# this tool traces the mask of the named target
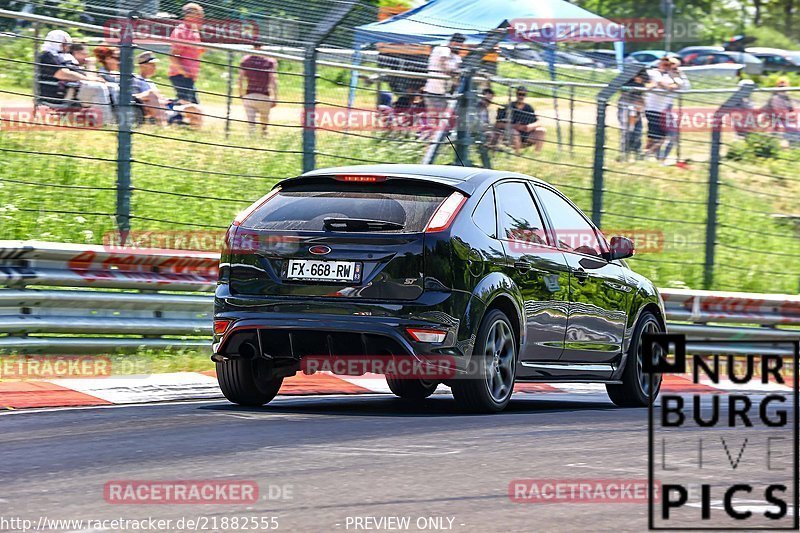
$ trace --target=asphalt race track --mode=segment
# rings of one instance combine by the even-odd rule
[[[513,503],[508,495],[510,481],[520,478],[553,479],[647,479],[647,409],[617,409],[600,392],[581,394],[516,395],[506,412],[494,416],[458,415],[450,395],[436,395],[420,406],[410,406],[395,398],[378,395],[325,397],[280,397],[263,409],[242,408],[220,401],[11,412],[0,416],[0,502],[4,517],[93,520],[121,518],[220,518],[224,516],[276,517],[279,531],[385,531],[396,530],[513,531],[641,531],[647,528],[647,505],[640,503]],[[246,504],[113,504],[104,497],[105,484],[118,480],[225,480],[254,480],[260,488],[259,502]],[[386,517],[409,517],[409,527],[396,527]]]

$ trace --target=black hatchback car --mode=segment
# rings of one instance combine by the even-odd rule
[[[629,269],[623,260],[633,254],[633,242],[623,237],[605,238],[573,203],[546,182],[513,172],[450,166],[408,165],[376,165],[321,169],[283,181],[237,217],[227,233],[215,298],[213,357],[221,390],[230,401],[244,405],[264,405],[276,395],[284,378],[309,369],[303,364],[307,358],[388,358],[442,371],[419,375],[385,371],[390,390],[404,399],[419,400],[432,394],[440,382],[450,387],[458,404],[471,411],[497,412],[508,404],[515,382],[604,382],[612,402],[622,406],[643,406],[659,392],[660,380],[650,381],[642,368],[642,335],[666,331],[663,304],[653,283]]]

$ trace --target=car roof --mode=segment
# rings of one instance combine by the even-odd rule
[[[784,49],[765,47],[745,47],[745,52],[753,54],[772,54],[785,55],[791,53],[790,51]]]
[[[542,183],[546,183],[542,180],[526,175],[513,172],[488,169],[477,167],[467,167],[451,165],[395,164],[376,164],[374,165],[357,165],[317,169],[285,181],[317,176],[344,175],[385,175],[433,182],[443,184],[471,195],[485,182],[493,182],[501,178],[518,177]]]
[[[648,54],[657,55],[666,55],[668,52],[664,50],[639,50],[637,51],[632,52],[628,55],[640,54],[644,54],[644,53]]]
[[[725,51],[724,48],[725,47],[713,45],[700,45],[696,46],[692,46],[686,47],[680,50],[677,54],[681,54],[686,52],[703,51],[701,50],[712,51],[717,51],[721,52]]]

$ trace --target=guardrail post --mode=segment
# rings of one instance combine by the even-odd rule
[[[712,120],[712,128],[711,149],[709,170],[705,252],[705,258],[703,282],[703,288],[709,290],[713,284],[714,278],[715,255],[719,196],[719,173],[721,154],[722,119],[727,113],[741,106],[752,93],[755,87],[751,80],[746,80],[741,83],[737,92],[732,95],[716,110]]]
[[[132,192],[131,181],[132,119],[133,121],[132,106],[133,45],[133,20],[137,16],[132,12],[127,15],[126,20],[128,27],[120,36],[120,87],[118,109],[117,181],[116,185],[117,193],[116,216],[117,227],[120,235],[120,244],[125,245],[130,229],[130,219],[131,197]]]
[[[592,221],[599,228],[601,227],[603,204],[604,171],[606,128],[606,113],[608,104],[613,95],[617,93],[621,87],[629,82],[643,67],[637,65],[625,65],[622,72],[615,77],[607,86],[600,91],[597,98],[597,108],[593,171],[592,206]]]
[[[331,34],[339,23],[356,5],[356,0],[346,0],[337,3],[336,7],[318,24],[311,34],[304,53],[304,107],[302,143],[303,147],[303,172],[307,172],[316,168],[316,129],[314,125],[316,110],[317,47]]]

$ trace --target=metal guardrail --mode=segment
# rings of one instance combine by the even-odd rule
[[[0,351],[76,354],[138,350],[142,348],[163,349],[171,346],[210,350],[212,297],[208,294],[216,284],[219,253],[161,250],[130,250],[111,247],[0,240]]]
[[[212,292],[216,283],[219,253],[147,249],[143,250],[27,241],[0,241],[0,352],[67,353],[74,354],[182,347],[196,349],[210,349]],[[800,339],[800,296],[662,289],[670,332],[687,334],[691,351],[709,353],[762,353],[791,354],[791,346],[776,344],[769,347],[744,343],[722,345],[726,340],[777,342]],[[692,345],[691,340],[717,341],[721,344]]]

